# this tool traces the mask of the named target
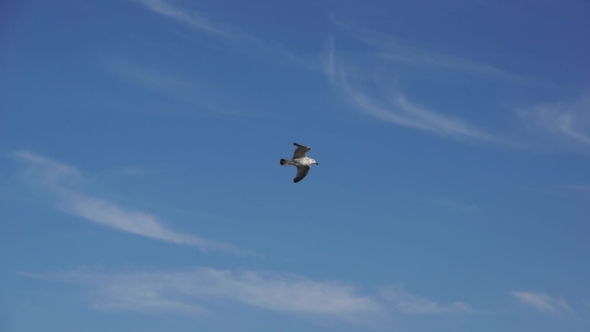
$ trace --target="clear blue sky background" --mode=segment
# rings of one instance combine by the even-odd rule
[[[209,1],[165,0],[13,1],[0,1],[0,329],[4,331],[535,331],[586,331],[590,330],[590,4],[587,0],[551,1],[422,0],[410,1]],[[312,147],[309,155],[319,162],[302,182],[294,184],[295,167],[279,167],[279,159],[292,156],[294,141]]]

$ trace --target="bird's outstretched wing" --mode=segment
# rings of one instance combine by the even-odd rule
[[[293,143],[297,148],[294,153],[293,158],[294,159],[302,158],[306,157],[306,153],[312,148],[295,143]]]
[[[312,166],[306,165],[304,166],[297,166],[297,172],[296,176],[293,181],[296,183],[302,180],[308,173],[311,167]]]

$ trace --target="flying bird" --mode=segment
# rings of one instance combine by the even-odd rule
[[[296,176],[293,180],[294,183],[301,181],[308,173],[311,168],[311,164],[319,165],[315,159],[307,157],[307,152],[312,148],[295,143],[292,143],[297,147],[295,151],[291,160],[280,159],[280,165],[283,166],[293,165],[297,167],[297,172]]]

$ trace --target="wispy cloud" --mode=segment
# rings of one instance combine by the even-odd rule
[[[567,189],[572,190],[583,193],[590,193],[590,184],[587,185],[583,184],[579,184],[575,185],[564,185],[563,187]]]
[[[324,67],[324,72],[330,81],[343,91],[347,99],[354,107],[362,112],[375,118],[402,126],[425,131],[444,136],[460,139],[467,139],[500,143],[505,143],[503,140],[478,128],[467,123],[462,119],[437,112],[409,101],[405,95],[398,89],[392,88],[387,95],[377,92],[369,93],[358,87],[362,80],[353,75],[349,74],[343,61],[337,63],[335,54],[334,41],[330,40]],[[385,89],[381,85],[377,91]]]
[[[523,122],[529,129],[536,130],[547,133],[571,143],[576,143],[585,146],[590,146],[590,95],[586,94],[580,98],[570,103],[550,103],[538,105],[530,108],[516,110]]]
[[[514,291],[510,294],[521,302],[543,313],[564,316],[566,315],[571,316],[576,316],[575,312],[567,302],[562,298],[554,298],[543,292]]]
[[[18,151],[13,155],[19,160],[26,162],[28,167],[24,170],[25,174],[28,178],[34,178],[38,180],[43,184],[53,186],[57,184],[70,185],[82,181],[82,174],[77,168],[51,159],[29,151]]]
[[[334,83],[336,78],[335,57],[334,37],[331,34],[328,39],[326,56],[324,57],[322,65],[323,71],[330,81],[330,82]]]
[[[328,319],[361,325],[367,328],[378,328],[401,316],[412,315],[452,315],[477,313],[467,303],[455,302],[445,305],[409,293],[399,288],[387,288],[376,294],[368,294],[353,285],[335,280],[314,280],[301,275],[247,270],[231,270],[200,267],[187,269],[171,271],[129,272],[112,272],[101,269],[84,268],[76,270],[35,274],[28,273],[23,275],[36,278],[83,285],[90,295],[92,306],[99,310],[191,314],[212,313],[223,314],[230,304],[244,305],[266,311],[279,312],[309,319]]]
[[[387,122],[452,138],[471,141],[495,143],[515,147],[522,147],[523,145],[494,130],[480,126],[458,116],[459,112],[467,113],[465,109],[454,109],[433,106],[432,102],[424,103],[404,90],[405,78],[411,75],[411,81],[422,78],[429,82],[444,82],[445,86],[451,77],[455,82],[458,74],[465,78],[464,82],[492,80],[504,87],[515,85],[522,89],[561,89],[549,82],[504,70],[493,65],[455,56],[442,54],[389,35],[353,24],[340,21],[331,14],[331,20],[338,33],[345,38],[352,37],[366,46],[347,51],[337,51],[335,38],[330,36],[327,49],[324,53],[323,71],[330,82],[339,87],[351,105],[363,113]],[[545,119],[541,122],[557,123],[554,130],[582,141],[590,142],[590,135],[580,128],[580,116],[569,113],[557,115],[553,112],[542,111],[531,117]],[[435,89],[438,83],[425,85]],[[440,91],[433,91],[432,95],[440,94]]]
[[[399,88],[397,83],[387,86],[372,76],[370,68],[360,69],[348,64],[344,58],[337,55],[334,39],[331,35],[324,58],[324,73],[332,84],[340,88],[349,103],[363,113],[383,121],[406,127],[457,139],[481,141],[499,143],[507,143],[506,141],[470,124],[456,116],[446,115],[442,113],[417,104],[409,100]],[[373,61],[363,61],[378,68],[377,71],[382,71],[384,64],[377,64]],[[352,32],[364,31],[363,29],[355,27]],[[342,24],[335,20],[338,26]]]
[[[442,54],[417,46],[398,38],[351,23],[338,20],[331,14],[331,20],[335,27],[340,31],[375,49],[372,53],[380,58],[417,66],[427,66],[456,71],[461,71],[471,75],[476,75],[500,80],[506,83],[521,85],[552,86],[550,83],[506,71],[493,66],[489,64],[479,62],[468,59]]]
[[[106,200],[87,195],[76,189],[77,185],[86,181],[79,170],[74,167],[28,151],[20,151],[14,154],[17,159],[25,163],[24,174],[28,181],[48,189],[57,200],[55,207],[62,211],[111,228],[154,239],[177,244],[193,246],[203,251],[215,250],[239,254],[246,254],[247,252],[234,246],[173,230],[165,226],[156,216],[140,211],[122,207]]]
[[[271,56],[272,59],[280,63],[287,63],[311,70],[317,70],[316,59],[311,59],[308,57],[295,54],[288,49],[281,43],[265,40],[258,37],[254,34],[248,33],[242,28],[236,27],[218,20],[211,19],[207,14],[186,8],[173,5],[170,1],[162,0],[132,0],[141,4],[154,13],[165,16],[171,20],[182,23],[193,29],[207,34],[212,37],[219,37],[218,39],[225,41],[241,51],[248,53],[254,53],[265,56]]]
[[[294,314],[323,316],[346,320],[356,320],[368,315],[379,313],[383,309],[380,303],[374,299],[360,294],[353,286],[333,281],[316,281],[297,275],[247,271],[241,272],[208,268],[195,268],[186,271],[164,272],[108,273],[97,271],[75,271],[29,275],[37,278],[83,284],[89,287],[95,296],[93,305],[98,309],[144,311],[168,311],[192,313],[205,311],[208,298],[233,302],[268,310]]]
[[[382,290],[382,296],[393,305],[396,310],[402,313],[409,314],[435,314],[458,313],[474,313],[475,311],[469,304],[458,301],[445,305],[440,304],[434,301],[408,293],[402,287],[390,287]]]
[[[227,251],[239,254],[243,252],[235,247],[225,244],[186,234],[172,230],[164,226],[162,222],[156,217],[147,213],[130,209],[123,208],[117,205],[107,201],[77,193],[71,193],[63,196],[60,207],[63,211],[103,225],[108,227],[158,240],[184,245],[194,246],[199,248],[204,251],[213,250]]]
[[[184,23],[199,30],[226,38],[236,38],[236,36],[229,28],[222,25],[221,23],[212,21],[203,14],[196,11],[183,10],[171,5],[168,1],[158,0],[133,0],[142,4],[148,9],[156,13]]]
[[[185,109],[192,114],[213,115],[248,117],[265,115],[260,112],[245,109],[239,101],[240,97],[227,98],[216,89],[211,83],[207,84],[189,77],[169,68],[168,70],[159,69],[114,57],[98,57],[98,63],[115,77],[129,84],[157,93],[179,103],[177,109],[181,112]],[[171,107],[167,107],[165,111],[170,111]]]

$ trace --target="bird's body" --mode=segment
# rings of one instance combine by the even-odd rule
[[[315,160],[311,158],[307,157],[303,157],[305,158],[300,158],[288,160],[286,165],[293,165],[298,167],[301,166],[308,166],[315,163]]]
[[[308,173],[311,168],[311,165],[314,164],[318,165],[315,159],[307,157],[307,152],[312,148],[295,143],[293,144],[297,147],[291,160],[281,159],[279,165],[286,166],[292,165],[297,167],[297,174],[293,181],[296,183],[302,180]]]

